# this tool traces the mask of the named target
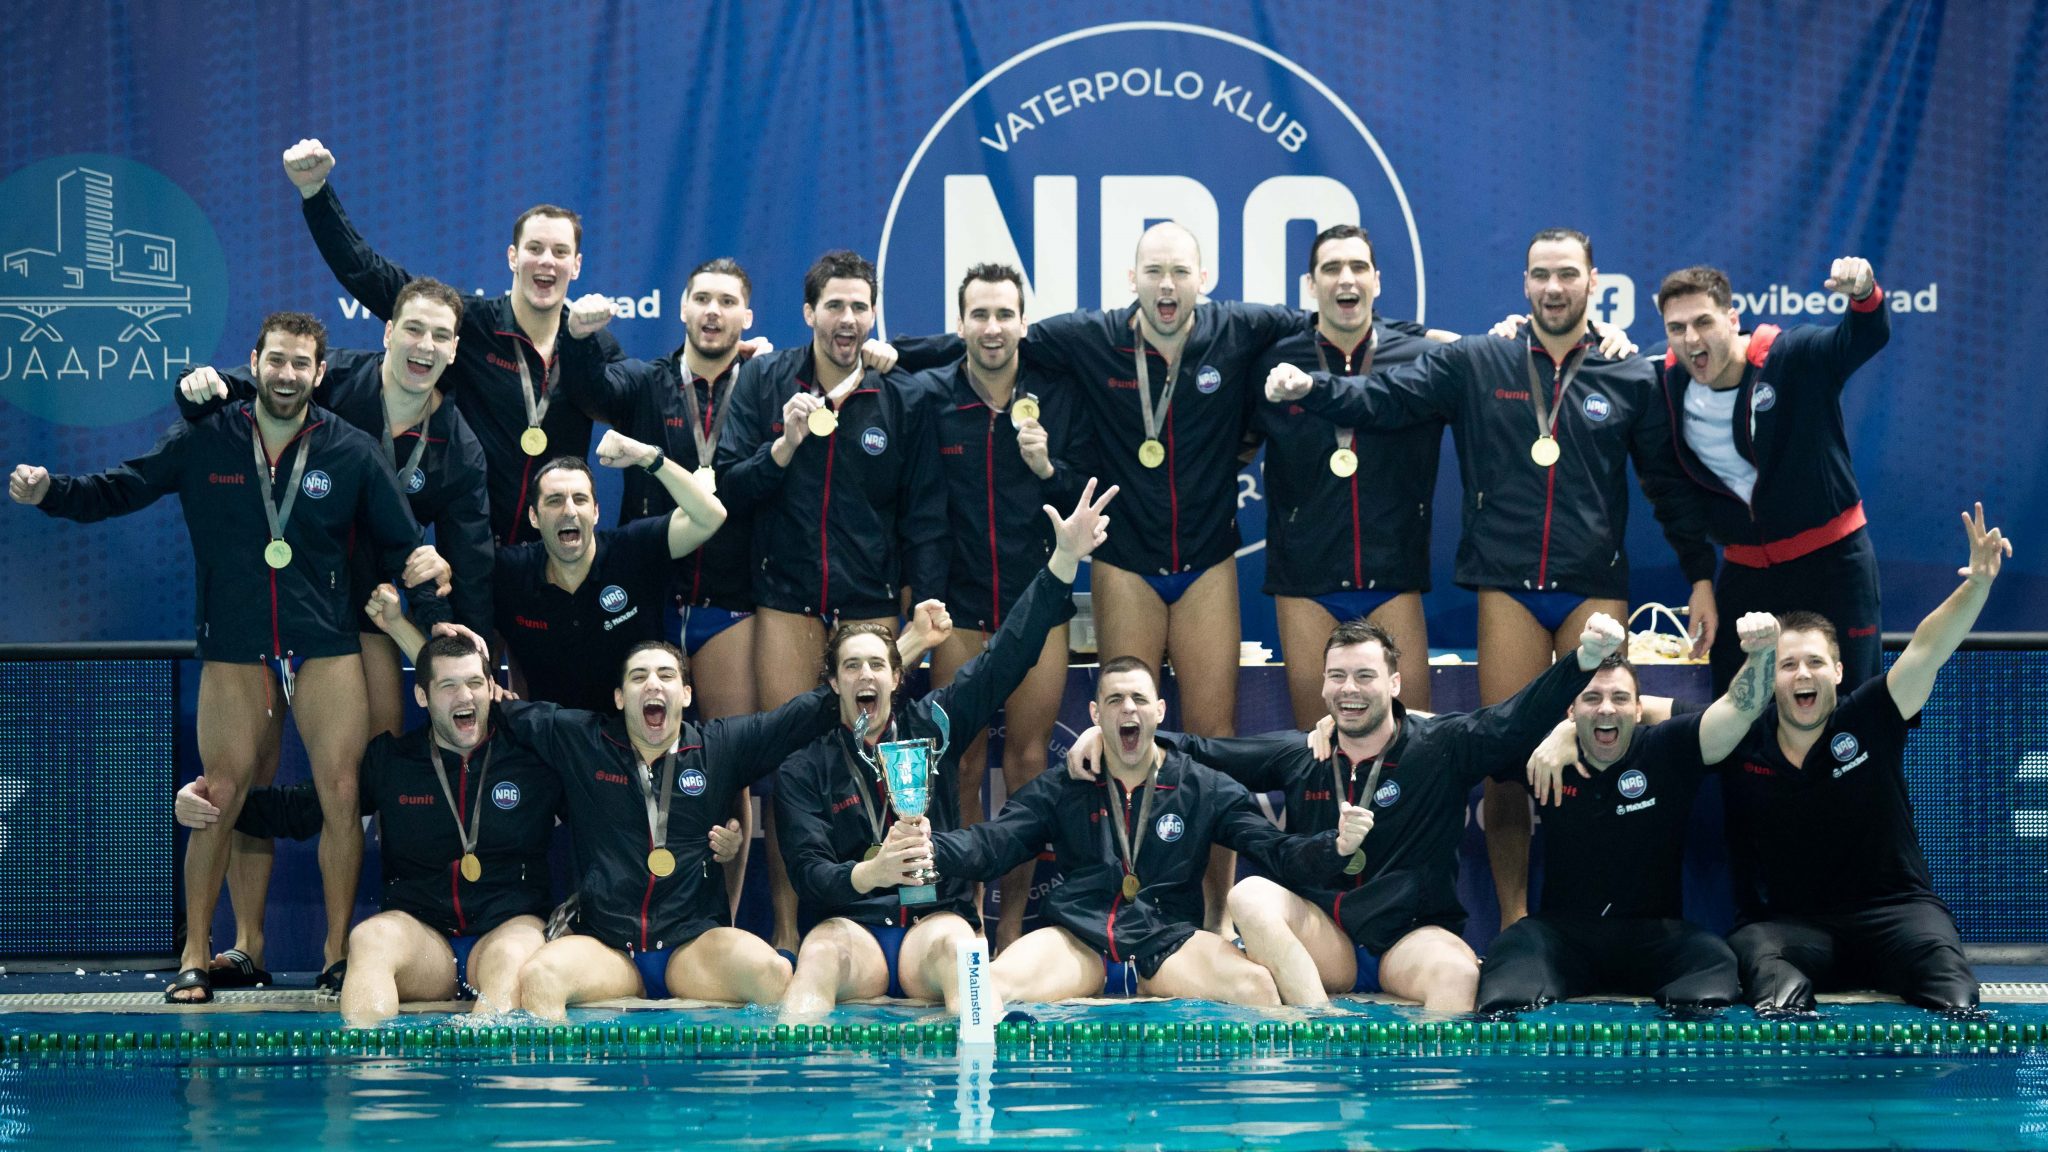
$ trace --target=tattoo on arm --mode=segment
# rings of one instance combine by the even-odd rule
[[[1747,661],[1731,684],[1728,693],[1731,703],[1740,711],[1746,714],[1760,707],[1758,680],[1761,666],[1755,661]]]

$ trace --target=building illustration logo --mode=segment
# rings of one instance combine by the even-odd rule
[[[226,271],[217,237],[203,213],[177,186],[149,167],[117,157],[86,155],[41,161],[0,182],[0,322],[0,357],[0,398],[57,423],[106,426],[140,419],[170,403],[170,383],[186,369],[209,361],[223,327]]]

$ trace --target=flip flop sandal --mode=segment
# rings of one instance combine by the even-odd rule
[[[327,967],[317,980],[316,988],[323,996],[338,997],[341,993],[346,974],[347,960],[344,958],[335,962]]]
[[[175,1004],[209,1004],[214,998],[213,988],[210,970],[205,968],[188,968],[180,971],[176,978],[165,989],[165,1002]],[[176,993],[196,988],[204,993],[196,999],[185,999],[178,997]]]
[[[269,972],[257,966],[247,954],[238,949],[228,949],[215,959],[226,961],[226,965],[216,965],[209,969],[212,986],[218,989],[239,989],[269,986],[274,982]]]

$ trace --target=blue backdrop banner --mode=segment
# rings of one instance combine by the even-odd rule
[[[2031,199],[2048,183],[2048,119],[2041,115],[2048,5],[2028,4],[1679,2],[1651,7],[1133,1],[1114,24],[1083,3],[584,5],[169,4],[8,5],[0,21],[14,63],[0,80],[0,383],[0,457],[68,472],[94,470],[145,449],[172,416],[172,379],[188,364],[245,361],[260,315],[279,307],[314,311],[342,346],[375,346],[382,326],[339,290],[312,248],[278,155],[301,137],[319,137],[339,156],[334,181],[360,228],[386,256],[480,294],[506,291],[511,220],[543,200],[584,214],[583,291],[617,299],[615,332],[632,355],[657,356],[680,343],[679,300],[686,270],[711,255],[735,255],[753,274],[756,329],[784,346],[802,340],[800,275],[822,249],[852,246],[882,266],[885,330],[921,334],[949,326],[958,270],[978,258],[1014,259],[1030,276],[1029,314],[1124,303],[1132,241],[1147,221],[1172,215],[1202,238],[1217,297],[1298,302],[1309,237],[1337,220],[1366,224],[1385,272],[1381,312],[1470,333],[1521,307],[1519,264],[1530,233],[1561,224],[1591,233],[1600,274],[1593,308],[1647,345],[1660,339],[1653,292],[1665,271],[1703,261],[1728,269],[1747,317],[1783,325],[1836,320],[1822,281],[1834,256],[1870,257],[1893,309],[1892,344],[1850,382],[1844,411],[1882,564],[1888,627],[1907,628],[1952,588],[1965,545],[1955,515],[1977,497],[2021,545],[1980,627],[2048,628],[2048,583],[2036,544],[2048,537],[2047,409],[2026,374],[2048,358],[2031,275],[2048,264],[2048,224]],[[169,505],[89,529],[14,510],[0,558],[0,636],[20,641],[190,636],[192,568],[177,510]],[[1470,645],[1473,600],[1448,579],[1457,516],[1439,515],[1430,617],[1439,645]],[[1240,479],[1248,637],[1272,641],[1271,609],[1260,597],[1263,488],[1256,464]],[[1676,566],[1640,499],[1629,532],[1637,599],[1684,600]],[[1457,470],[1444,466],[1438,502],[1456,508]]]

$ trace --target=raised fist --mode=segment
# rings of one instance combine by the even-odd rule
[[[1274,403],[1287,403],[1303,397],[1312,389],[1313,379],[1300,368],[1290,363],[1283,362],[1274,366],[1270,371],[1265,384],[1265,395],[1267,400]]]
[[[24,464],[14,467],[9,482],[9,495],[15,502],[30,505],[40,505],[51,487],[51,476],[46,468]]]
[[[1859,257],[1844,257],[1833,260],[1830,274],[1823,285],[1828,289],[1859,301],[1868,297],[1875,287],[1874,271],[1869,261]]]
[[[317,139],[301,139],[283,153],[282,159],[287,176],[298,189],[303,198],[311,198],[324,186],[336,163],[334,155]]]

